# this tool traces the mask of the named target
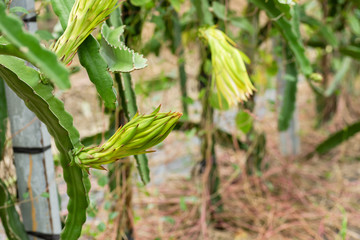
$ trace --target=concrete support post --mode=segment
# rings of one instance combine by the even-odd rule
[[[50,146],[50,136],[45,125],[38,120],[34,114],[26,107],[24,103],[10,88],[6,87],[6,96],[12,136],[12,143],[14,150],[14,158],[16,170],[18,192],[20,200],[20,208],[22,217],[26,231],[37,232],[37,233],[58,235],[61,231],[60,213],[58,197],[55,180],[54,164]],[[30,32],[34,33],[37,29],[34,7],[34,0],[13,0],[11,6],[19,6],[26,9],[31,13],[25,16],[25,28]]]

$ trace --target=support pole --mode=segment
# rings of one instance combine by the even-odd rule
[[[34,232],[28,236],[40,236],[43,234],[48,235],[49,239],[57,239],[61,231],[60,213],[58,197],[55,180],[54,164],[50,144],[50,136],[45,125],[36,118],[35,114],[28,109],[23,102],[10,88],[6,86],[6,93],[8,112],[11,127],[12,141],[14,152],[14,159],[16,170],[18,195],[20,202],[20,209],[24,225],[27,232]],[[13,0],[10,7],[19,6],[28,10],[30,14],[24,16],[25,27],[29,32],[34,33],[37,29],[35,14],[34,0]],[[35,237],[32,239],[40,239]]]

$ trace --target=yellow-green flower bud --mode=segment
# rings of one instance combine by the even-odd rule
[[[321,74],[317,73],[313,73],[310,75],[310,79],[315,82],[322,82],[323,80],[323,76]]]
[[[73,6],[69,17],[67,26],[63,34],[58,40],[52,47],[52,49],[56,54],[60,60],[66,64],[69,64],[76,53],[78,48],[81,44],[101,22],[103,22],[108,15],[115,9],[118,0],[76,0]]]
[[[76,164],[85,169],[93,168],[100,169],[104,169],[102,165],[114,162],[126,156],[135,155],[151,152],[147,150],[163,141],[173,129],[182,114],[177,112],[159,113],[160,107],[152,113],[148,115],[140,115],[136,114],[131,121],[130,121],[122,127],[120,127],[112,137],[100,146],[94,147],[88,147],[81,149],[75,149],[71,154],[73,158],[73,164]]]
[[[235,105],[239,102],[243,101],[247,101],[251,94],[256,90],[250,80],[246,69],[244,61],[251,62],[246,55],[234,47],[236,44],[224,33],[213,26],[209,28],[203,28],[199,30],[200,36],[207,40],[210,47],[212,66],[212,86],[216,89],[220,106],[222,106],[222,98],[226,101],[230,107]]]

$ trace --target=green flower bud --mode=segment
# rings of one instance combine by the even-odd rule
[[[212,65],[213,68],[212,73],[212,86],[216,89],[220,106],[222,106],[222,99],[225,99],[229,106],[231,107],[242,101],[246,101],[250,96],[256,90],[250,80],[244,62],[245,60],[248,64],[250,61],[246,55],[234,47],[236,44],[225,34],[222,31],[218,30],[214,26],[209,28],[203,28],[199,30],[200,36],[205,39],[206,39],[210,46]]]
[[[323,80],[323,76],[321,74],[317,73],[313,73],[309,76],[312,81],[317,82],[322,82]]]
[[[105,20],[105,19],[116,7],[118,0],[76,0],[72,8],[68,21],[67,27],[62,35],[58,40],[52,47],[52,49],[56,54],[60,60],[66,64],[69,64],[76,53],[78,48],[81,44],[91,33],[95,28],[97,26]]]
[[[94,147],[88,147],[81,149],[74,149],[71,154],[73,159],[72,164],[76,164],[87,170],[90,168],[105,169],[102,165],[114,162],[126,156],[144,154],[152,151],[147,150],[163,141],[173,129],[182,114],[177,112],[159,113],[160,107],[152,113],[148,115],[140,115],[136,114],[131,121],[119,128],[113,136],[100,146]]]

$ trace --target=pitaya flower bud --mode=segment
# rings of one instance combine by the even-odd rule
[[[94,147],[88,147],[81,149],[72,151],[73,159],[72,165],[74,163],[87,170],[90,168],[101,169],[105,169],[102,165],[114,162],[126,156],[144,154],[152,151],[147,150],[163,141],[173,129],[182,114],[177,112],[159,113],[160,107],[152,113],[148,115],[140,115],[136,114],[131,121],[130,121],[122,127],[120,127],[112,137],[100,146]]]
[[[115,9],[118,0],[76,0],[73,6],[69,17],[67,26],[63,34],[58,40],[52,47],[52,49],[56,54],[60,60],[66,64],[69,64],[76,53],[78,48],[81,44],[91,33],[95,28],[97,26],[104,21],[109,14]]]
[[[199,29],[200,36],[206,39],[210,46],[212,65],[212,84],[213,88],[216,88],[220,106],[222,106],[222,98],[226,101],[230,107],[235,105],[239,102],[247,100],[256,89],[251,82],[247,73],[243,58],[248,62],[250,61],[245,54],[234,47],[236,44],[224,33],[213,26],[213,27]]]

